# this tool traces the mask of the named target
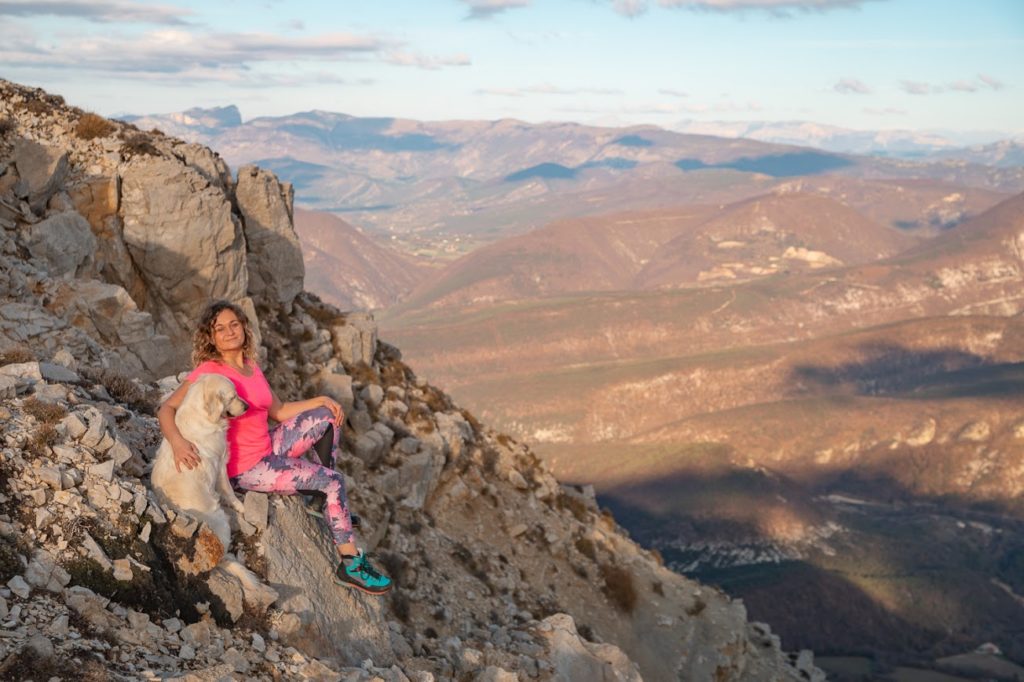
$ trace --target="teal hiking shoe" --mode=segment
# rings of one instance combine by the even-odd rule
[[[336,584],[355,588],[372,595],[383,595],[392,589],[392,580],[378,571],[370,564],[363,551],[359,550],[359,555],[343,557],[335,571],[334,580]]]

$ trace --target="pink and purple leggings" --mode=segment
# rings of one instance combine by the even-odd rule
[[[324,517],[331,531],[336,544],[341,545],[352,541],[353,533],[343,474],[334,469],[338,450],[339,430],[334,426],[332,413],[325,407],[318,407],[304,412],[271,428],[270,433],[272,450],[255,465],[232,479],[233,484],[242,489],[268,493],[289,494],[320,494],[325,496]],[[314,463],[301,456],[312,449],[320,456],[321,464]]]

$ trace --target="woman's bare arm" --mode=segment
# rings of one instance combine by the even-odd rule
[[[162,434],[171,446],[176,469],[180,472],[183,464],[189,471],[199,465],[200,461],[196,447],[182,436],[175,422],[175,413],[180,407],[191,382],[186,380],[163,402],[157,412],[157,416]]]
[[[307,410],[323,406],[330,410],[336,424],[340,424],[344,416],[341,406],[334,400],[326,396],[320,396],[307,400],[291,402],[282,402],[272,393],[272,404],[268,410],[268,416],[278,422],[285,421]]]

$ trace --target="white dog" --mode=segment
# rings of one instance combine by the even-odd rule
[[[220,375],[204,374],[199,377],[189,389],[175,415],[175,423],[184,438],[196,446],[201,464],[190,470],[185,467],[179,472],[175,466],[172,447],[165,438],[157,451],[151,475],[152,486],[159,500],[205,524],[221,541],[223,556],[217,565],[241,580],[246,601],[267,606],[277,598],[277,592],[260,582],[256,576],[227,551],[230,545],[230,524],[227,514],[221,505],[221,500],[240,514],[244,512],[244,507],[235,496],[226,472],[228,454],[226,438],[228,416],[240,416],[249,407],[238,395],[232,381]]]
[[[235,496],[227,476],[226,467],[228,454],[226,440],[227,416],[241,416],[249,407],[239,396],[231,381],[222,375],[206,374],[199,377],[189,389],[175,415],[175,423],[184,438],[197,447],[200,464],[191,470],[183,467],[180,473],[176,468],[170,443],[165,439],[159,447],[151,474],[152,488],[163,501],[204,523],[218,536],[226,552],[230,542],[230,527],[227,515],[220,504],[221,500],[240,514],[245,509]]]

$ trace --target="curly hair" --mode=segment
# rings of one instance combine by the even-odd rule
[[[243,325],[244,335],[244,340],[242,348],[243,355],[246,360],[254,360],[256,355],[255,338],[248,317],[240,307],[226,300],[215,300],[208,305],[200,317],[192,337],[192,362],[194,367],[208,360],[221,360],[220,356],[213,341],[213,328],[218,315],[225,310],[231,310]]]

